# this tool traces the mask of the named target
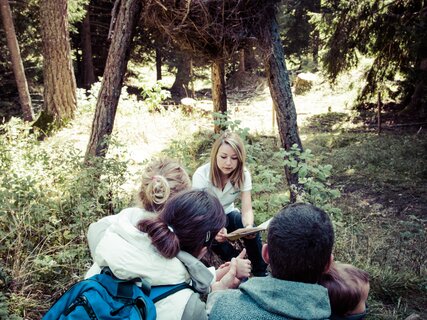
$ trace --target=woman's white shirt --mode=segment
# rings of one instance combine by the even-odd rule
[[[239,197],[241,192],[250,191],[252,188],[252,184],[250,172],[244,167],[244,178],[242,187],[240,189],[233,186],[230,181],[226,184],[223,190],[218,188],[213,185],[209,177],[210,169],[210,162],[198,168],[193,175],[192,180],[192,187],[195,189],[201,189],[206,188],[212,191],[217,197],[220,201],[223,207],[226,214],[239,209],[234,206],[234,201]]]

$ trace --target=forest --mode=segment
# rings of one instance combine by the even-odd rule
[[[257,224],[267,220],[290,202],[308,202],[325,210],[332,219],[335,231],[334,260],[352,264],[368,272],[370,276],[369,312],[366,319],[427,319],[427,99],[427,0],[232,0],[228,1],[212,0],[0,0],[0,319],[40,319],[53,303],[74,283],[82,279],[92,262],[86,238],[88,227],[94,221],[133,205],[141,171],[151,158],[166,157],[179,160],[191,176],[198,167],[207,162],[213,142],[224,129],[237,132],[245,142],[248,166],[253,179],[252,204]]]

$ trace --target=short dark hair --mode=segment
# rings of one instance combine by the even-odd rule
[[[338,263],[334,263],[328,271],[322,275],[319,284],[327,288],[331,307],[332,314],[339,316],[345,316],[356,308],[362,298],[361,282],[365,284],[369,283],[369,274],[365,271],[351,265]]]
[[[310,204],[298,203],[289,205],[284,208],[274,217],[269,226],[267,239],[270,264],[273,277],[285,280],[309,283],[316,283],[326,268],[330,260],[334,239],[334,233],[331,221],[327,214],[322,210]]]
[[[209,192],[204,190],[187,190],[179,193],[172,197],[166,204],[158,216],[152,219],[144,219],[138,223],[138,229],[148,234],[154,247],[158,250],[160,254],[167,258],[172,258],[176,256],[180,250],[186,251],[196,257],[204,246],[209,247],[216,235],[226,225],[226,217],[222,206],[218,198]]]

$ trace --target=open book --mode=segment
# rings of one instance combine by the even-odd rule
[[[236,230],[226,235],[227,239],[233,241],[249,235],[255,234],[255,233],[266,230],[267,229],[270,222],[271,222],[272,218],[268,219],[268,220],[256,227],[235,229]]]

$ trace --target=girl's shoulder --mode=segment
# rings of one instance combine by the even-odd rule
[[[210,170],[210,163],[206,163],[197,168],[195,172],[194,171],[194,175],[199,174],[197,175],[207,176],[205,177],[209,176]]]
[[[243,169],[243,174],[245,179],[248,178],[252,177],[251,176],[251,174],[248,168],[247,167],[246,165]]]

